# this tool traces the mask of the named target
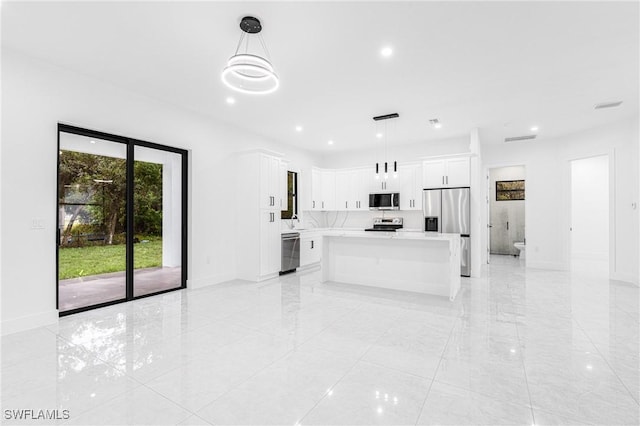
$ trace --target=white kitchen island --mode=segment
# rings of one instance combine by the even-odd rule
[[[323,232],[323,237],[321,269],[322,282],[332,281],[444,296],[453,301],[460,288],[460,234],[438,234],[434,233],[343,231],[333,230]]]

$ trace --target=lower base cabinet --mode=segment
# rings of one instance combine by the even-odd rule
[[[308,236],[303,235],[300,239],[300,266],[312,265],[320,262],[321,258],[322,248],[322,235]]]

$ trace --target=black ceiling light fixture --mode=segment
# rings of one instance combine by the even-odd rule
[[[400,118],[398,113],[391,113],[387,114],[378,116],[374,116],[373,119],[376,123],[384,122],[384,133],[382,134],[384,138],[384,174],[383,176],[384,180],[388,180],[388,169],[387,152],[388,130],[388,123],[390,119]],[[397,165],[397,161],[393,161],[393,179],[398,177]],[[375,167],[376,172],[375,175],[375,179],[380,179],[379,167],[379,163],[377,161]],[[381,133],[377,131],[376,135],[378,138]]]
[[[231,89],[246,94],[266,94],[274,92],[279,86],[279,79],[271,63],[268,50],[260,32],[262,31],[262,24],[258,18],[251,16],[246,16],[241,19],[239,26],[242,32],[234,55],[228,61],[222,73],[221,77],[224,84]],[[249,42],[250,38],[257,38],[262,49],[262,56],[257,49],[250,50]]]

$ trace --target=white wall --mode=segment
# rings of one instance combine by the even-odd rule
[[[434,140],[411,144],[396,146],[389,144],[387,152],[387,158],[390,163],[394,161],[403,162],[410,162],[419,161],[426,157],[469,153],[470,137],[467,135],[458,138]],[[384,163],[385,159],[384,154],[384,149],[382,149],[378,140],[374,140],[370,149],[353,151],[333,151],[329,146],[321,161],[323,162],[318,166],[329,168],[343,168],[369,166],[374,170],[376,162]]]
[[[638,119],[629,119],[623,121],[558,138],[506,144],[487,144],[483,146],[484,169],[509,165],[526,165],[526,218],[527,250],[527,266],[541,268],[568,269],[569,236],[570,160],[606,154],[612,157],[611,174],[611,190],[615,201],[610,236],[611,278],[638,283],[638,210],[631,207],[638,202]],[[483,226],[487,226],[486,212],[483,218]],[[485,234],[483,247],[487,247]]]
[[[3,48],[2,53],[2,211],[2,334],[57,321],[55,267],[57,123],[61,122],[82,127],[190,150],[189,179],[189,287],[194,288],[235,278],[235,253],[232,249],[234,233],[233,193],[229,178],[234,174],[233,152],[260,147],[284,153],[293,167],[308,169],[316,162],[312,154],[265,140],[260,137],[220,123],[208,117],[178,108],[63,69],[39,62]],[[31,230],[32,219],[43,219],[44,229]],[[221,222],[232,226],[217,226]]]

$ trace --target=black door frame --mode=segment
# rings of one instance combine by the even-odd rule
[[[58,123],[57,134],[57,159],[56,192],[59,188],[60,170],[59,154],[60,150],[60,133],[67,133],[125,144],[127,146],[126,171],[127,180],[126,187],[126,226],[127,230],[126,243],[126,294],[125,298],[74,309],[58,313],[60,317],[125,302],[179,290],[186,288],[187,278],[187,233],[188,227],[187,223],[188,171],[188,151],[183,149],[171,147],[141,140],[78,127],[61,123]],[[134,297],[134,255],[133,251],[134,237],[133,231],[134,227],[134,190],[133,186],[134,168],[134,151],[136,146],[144,147],[174,153],[181,155],[182,180],[181,195],[181,242],[182,246],[181,261],[181,286],[174,288]],[[59,194],[56,194],[56,279],[56,309],[59,309]]]

